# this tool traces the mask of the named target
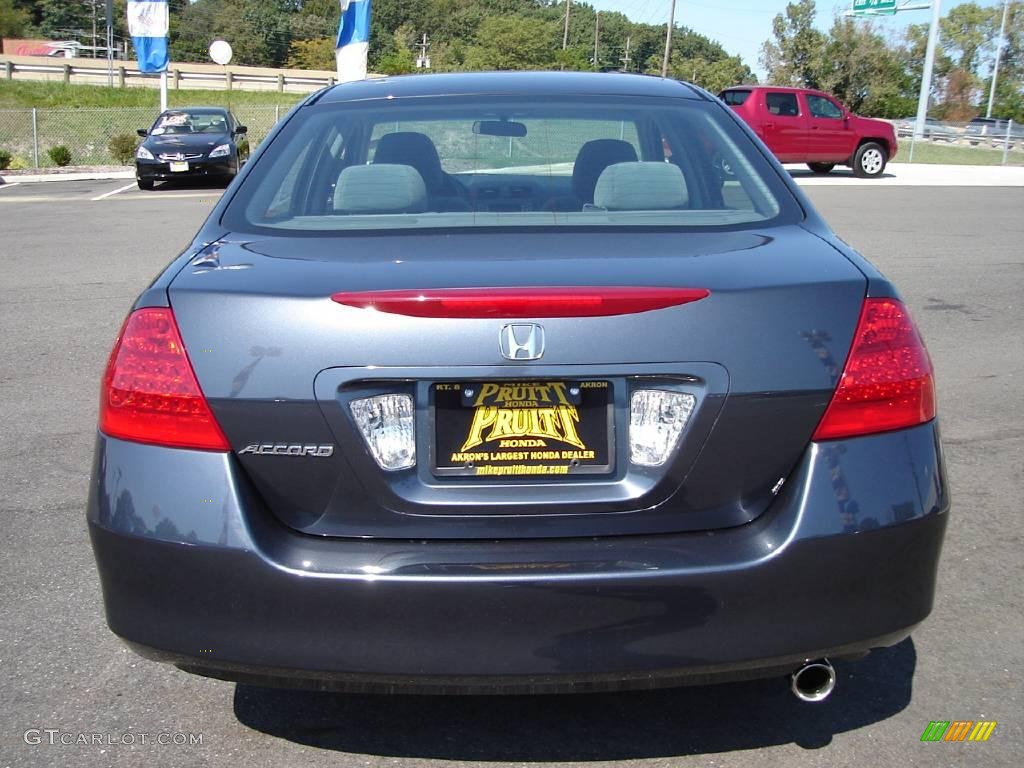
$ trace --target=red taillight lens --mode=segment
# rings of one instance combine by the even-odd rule
[[[710,291],[699,289],[644,287],[567,287],[467,288],[342,292],[332,295],[332,300],[345,305],[410,316],[434,318],[489,318],[594,317],[638,313],[697,301],[708,296]]]
[[[925,423],[935,417],[935,398],[932,366],[923,342],[905,306],[896,299],[868,298],[864,304],[846,365],[830,404],[813,437],[816,441],[849,437],[906,428]]]
[[[223,451],[229,450],[230,446],[217,423],[201,390],[189,360],[172,312],[170,308],[146,308],[135,311],[128,317],[108,361],[101,394],[99,429],[108,436],[126,440],[174,447]]]

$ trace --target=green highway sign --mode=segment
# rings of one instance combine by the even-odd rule
[[[854,0],[853,5],[853,14],[858,15],[895,14],[896,10],[897,0]]]

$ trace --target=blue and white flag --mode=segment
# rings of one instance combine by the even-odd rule
[[[336,47],[336,57],[338,77],[339,82],[347,82],[365,79],[367,74],[367,61],[371,14],[371,0],[340,0],[341,15]]]
[[[167,0],[128,0],[127,5],[127,14],[128,28],[137,56],[140,73],[158,73],[166,70],[168,63],[168,42],[169,16]]]

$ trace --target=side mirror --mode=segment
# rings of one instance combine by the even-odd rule
[[[136,134],[137,132],[137,135],[144,138],[147,137],[148,133],[147,129],[137,129]]]
[[[242,135],[247,133],[247,126],[237,126],[235,132],[238,135]]]

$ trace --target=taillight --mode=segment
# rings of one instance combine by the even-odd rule
[[[707,289],[614,286],[600,287],[565,286],[561,287],[539,286],[518,288],[500,287],[428,289],[420,290],[391,290],[335,293],[331,298],[337,303],[389,313],[426,318],[468,318],[591,317],[630,314],[675,306],[700,300],[710,295]]]
[[[905,306],[899,300],[882,298],[867,298],[864,303],[849,355],[844,370],[832,399],[812,438],[817,441],[849,437],[912,427],[932,420],[935,416],[935,397],[932,365],[922,340]]]
[[[145,443],[183,448],[223,451],[231,449],[206,401],[189,360],[171,308],[145,308],[134,311],[127,319],[109,359],[102,386],[99,420],[99,429],[109,437]]]

